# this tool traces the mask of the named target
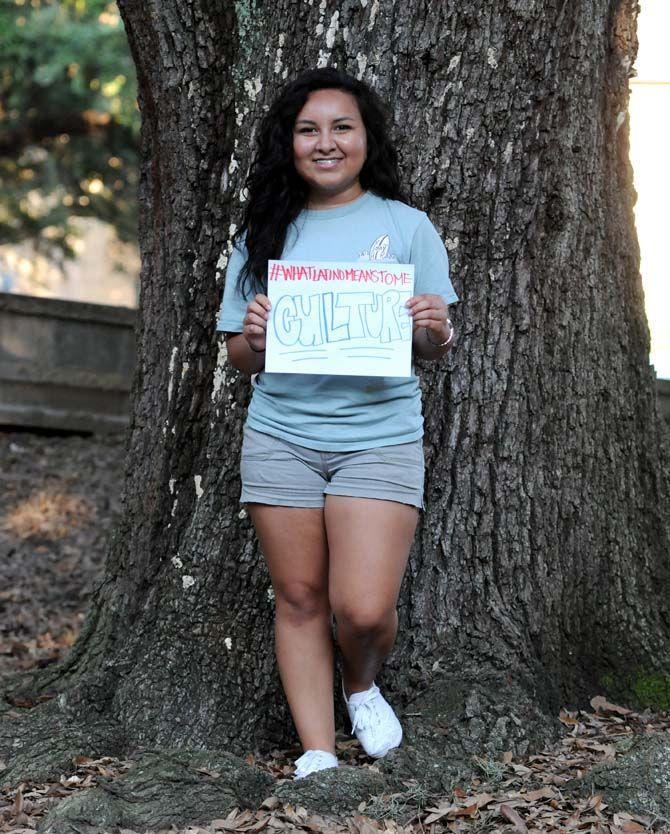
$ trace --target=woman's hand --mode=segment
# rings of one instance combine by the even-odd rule
[[[447,323],[448,315],[448,307],[441,296],[433,294],[421,294],[411,298],[405,303],[413,322],[413,335],[421,328],[427,328],[430,332],[430,339],[437,344],[444,342],[450,337],[451,329]]]
[[[243,335],[252,350],[259,352],[265,351],[267,322],[271,305],[268,296],[258,293],[252,301],[248,304],[246,314],[243,321]]]

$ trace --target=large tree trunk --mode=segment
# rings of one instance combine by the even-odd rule
[[[28,681],[32,692],[58,691],[50,709],[73,721],[110,721],[122,745],[147,744],[225,749],[240,753],[296,740],[274,663],[270,580],[248,518],[238,503],[240,437],[250,382],[228,365],[214,331],[226,259],[258,119],[283,81],[307,66],[334,64],[371,82],[392,103],[404,179],[412,203],[429,212],[450,251],[453,283],[463,302],[454,309],[457,343],[443,362],[422,364],[428,499],[401,594],[399,638],[381,678],[393,702],[406,709],[407,745],[438,752],[524,752],[554,734],[559,706],[583,704],[597,692],[634,702],[645,690],[668,681],[670,624],[668,431],[657,414],[633,214],[634,192],[628,153],[628,80],[636,51],[634,0],[426,3],[417,5],[381,0],[220,4],[203,0],[119,1],[138,72],[143,121],[140,237],[142,265],[137,364],[123,495],[125,516],[110,545],[106,569],[79,641],[59,668]]]

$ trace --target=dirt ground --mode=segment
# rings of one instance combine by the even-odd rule
[[[76,639],[94,586],[101,574],[108,536],[119,514],[125,434],[82,436],[0,430],[0,692],[2,673],[55,663]],[[592,712],[561,710],[560,718],[566,735],[554,748],[519,760],[506,753],[501,762],[474,761],[481,774],[465,789],[456,789],[451,796],[427,796],[409,786],[407,793],[369,798],[349,820],[327,819],[302,807],[283,804],[274,796],[269,796],[257,812],[235,808],[227,817],[182,829],[180,834],[210,834],[217,831],[315,831],[372,834],[379,831],[409,832],[551,832],[584,831],[596,834],[670,831],[670,822],[657,817],[614,812],[599,794],[575,801],[560,790],[570,779],[580,778],[598,763],[613,762],[626,752],[632,738],[643,733],[670,733],[670,714],[636,713],[594,697]],[[46,813],[61,800],[102,780],[118,779],[133,763],[106,757],[95,761],[80,756],[59,781],[46,784],[27,782],[0,789],[0,832],[33,832]],[[280,781],[291,778],[296,751],[276,751],[264,761],[253,761]],[[374,761],[366,758],[355,739],[338,734],[338,755],[343,762],[374,769]],[[0,758],[0,783],[5,764]]]

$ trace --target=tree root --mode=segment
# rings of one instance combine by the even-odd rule
[[[83,755],[95,758],[102,755],[121,756],[127,748],[125,735],[117,724],[93,717],[90,723],[83,725],[72,721],[62,713],[55,699],[28,710],[11,708],[0,711],[0,759],[4,760],[6,767],[0,773],[0,783],[4,786],[11,786],[23,780],[43,781],[58,780],[59,775],[73,771],[73,758]]]
[[[573,789],[585,797],[595,793],[602,794],[605,802],[616,810],[639,814],[667,822],[670,831],[670,736],[666,733],[652,733],[631,738],[629,750],[614,762],[595,765],[581,780],[572,780],[565,785],[565,789]]]
[[[116,779],[85,790],[63,801],[48,813],[38,828],[39,834],[100,834],[101,830],[113,830],[123,827],[141,831],[202,822],[225,816],[234,808],[258,808],[265,797],[271,794],[274,780],[270,775],[232,755],[222,751],[166,750],[145,750],[131,770]]]
[[[401,789],[412,799],[414,795],[404,782],[388,777],[373,767],[353,767],[346,765],[318,772],[300,781],[289,777],[278,781],[265,771],[223,751],[210,751],[153,749],[143,751],[129,771],[112,781],[104,782],[64,800],[49,812],[38,827],[39,834],[98,834],[123,828],[142,831],[211,823],[215,819],[225,817],[235,808],[256,811],[273,796],[273,802],[322,814],[332,818],[351,815],[360,804]],[[384,759],[402,759],[407,751],[395,750]]]
[[[515,756],[523,756],[530,752],[543,749],[547,744],[557,740],[562,734],[560,722],[546,711],[538,700],[533,698],[521,684],[500,673],[477,674],[475,669],[468,674],[462,670],[434,676],[426,688],[411,699],[402,722],[408,744],[439,763],[444,757],[455,763],[471,760],[474,755],[500,759],[503,753],[509,751]],[[439,789],[439,783],[430,786]]]
[[[37,830],[42,834],[91,834],[127,828],[140,831],[203,823],[225,816],[234,808],[256,810],[272,795],[280,802],[330,816],[353,813],[361,803],[385,794],[407,791],[407,785],[416,786],[425,782],[450,789],[460,774],[444,753],[436,759],[437,749],[417,750],[406,744],[367,766],[340,765],[337,769],[323,771],[301,780],[275,778],[271,773],[225,751],[163,748],[135,749],[123,728],[92,716],[92,725],[77,725],[59,707],[57,698],[29,710],[0,710],[0,756],[8,765],[0,774],[0,783],[8,788],[22,781],[55,781],[74,772],[76,756],[97,758],[109,755],[134,761],[129,771],[83,790],[59,802],[42,820]]]

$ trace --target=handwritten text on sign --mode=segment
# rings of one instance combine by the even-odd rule
[[[272,306],[268,320],[265,370],[269,372],[385,376],[411,376],[412,323],[404,303],[413,295],[414,268],[412,264],[357,262],[328,262],[268,261],[268,296]]]

